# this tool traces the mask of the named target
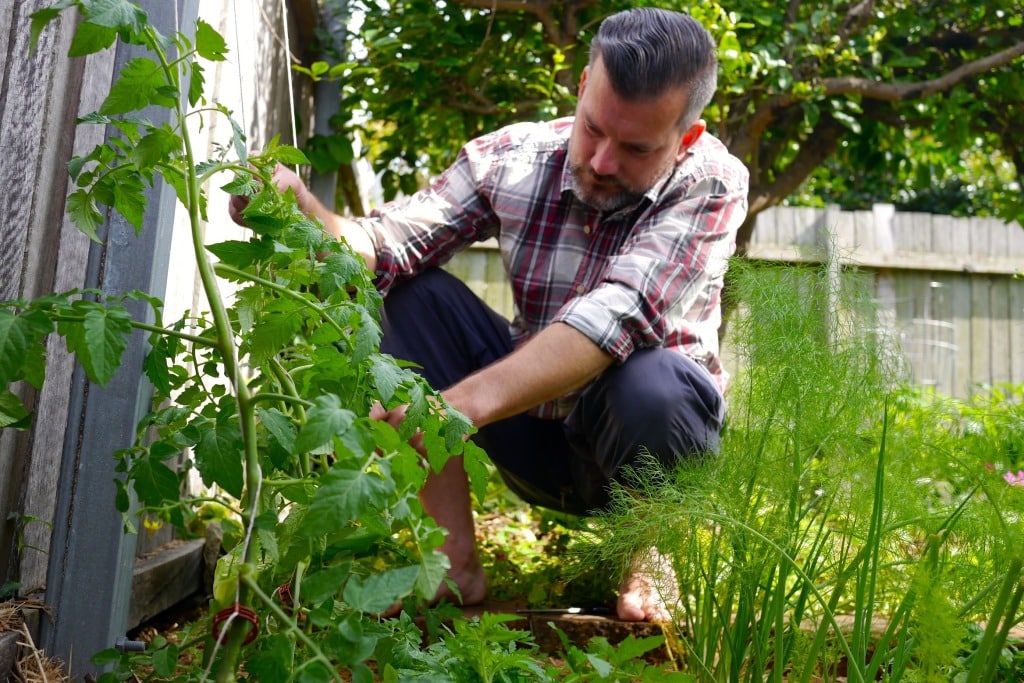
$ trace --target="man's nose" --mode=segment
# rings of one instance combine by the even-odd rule
[[[618,163],[613,144],[606,140],[598,144],[595,149],[591,159],[591,166],[595,174],[602,176],[616,176],[618,169]]]

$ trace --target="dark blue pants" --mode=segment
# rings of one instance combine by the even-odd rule
[[[708,373],[689,358],[672,351],[656,348],[635,351],[624,363],[610,367],[583,391],[575,408],[565,420],[546,420],[522,414],[484,427],[472,438],[486,451],[509,488],[530,503],[582,516],[608,504],[608,484],[646,451],[670,469],[683,459],[716,452],[725,411],[724,402]],[[392,289],[385,300],[382,352],[420,364],[422,376],[436,389],[446,388],[513,351],[507,322],[453,276],[439,269],[432,269]]]

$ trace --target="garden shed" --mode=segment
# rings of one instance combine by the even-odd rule
[[[39,645],[70,663],[78,676],[89,671],[88,655],[113,645],[130,628],[201,584],[203,542],[180,543],[164,533],[123,534],[124,520],[111,504],[116,494],[114,452],[132,442],[149,394],[140,371],[146,340],[137,334],[121,370],[105,388],[90,384],[58,340],[52,340],[43,390],[21,387],[23,401],[36,412],[31,430],[0,430],[0,555],[6,583],[18,585],[16,593],[47,605],[37,624]],[[51,4],[44,0],[0,0],[0,17],[12,29],[3,34],[3,99],[0,105],[0,145],[5,161],[0,171],[8,199],[2,207],[4,239],[0,246],[0,300],[34,298],[47,293],[94,287],[122,293],[138,288],[164,300],[169,318],[202,305],[194,272],[183,266],[181,233],[174,192],[158,184],[151,189],[141,236],[119,216],[107,215],[96,243],[71,226],[64,203],[69,187],[66,163],[110,134],[102,125],[76,125],[75,120],[99,107],[115,74],[135,53],[125,44],[87,58],[67,59],[74,28],[70,13],[48,26],[30,51],[30,15]],[[879,324],[906,360],[908,379],[952,396],[967,397],[977,386],[1024,382],[1024,281],[1018,277],[1024,258],[1024,230],[993,219],[955,219],[927,214],[901,214],[884,205],[867,212],[778,207],[762,213],[747,257],[772,261],[825,264],[837,268],[856,267],[873,275],[880,311]],[[229,40],[229,58],[206,72],[207,98],[226,104],[254,147],[276,136],[299,145],[329,118],[336,85],[289,77],[289,64],[313,61],[318,29],[341,19],[314,0],[141,0],[156,26],[186,30],[200,17]],[[448,266],[501,312],[513,313],[495,246],[483,243]],[[213,187],[207,230],[225,236],[242,232],[227,217],[225,195]],[[208,151],[225,144],[225,122],[210,120],[196,131]],[[331,177],[315,179],[319,194],[330,201],[335,183]]]

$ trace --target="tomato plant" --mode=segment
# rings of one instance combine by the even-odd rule
[[[153,408],[139,424],[137,441],[116,453],[122,473],[116,503],[130,529],[139,513],[148,526],[169,522],[185,532],[212,506],[228,512],[237,525],[217,566],[203,669],[218,681],[234,680],[241,667],[258,680],[283,680],[278,672],[308,680],[331,680],[347,669],[356,680],[370,680],[366,662],[383,632],[370,629],[377,615],[403,599],[431,599],[447,573],[448,558],[437,550],[445,534],[421,508],[417,494],[430,468],[439,469],[452,454],[464,454],[478,495],[488,480],[482,453],[464,438],[473,427],[407,366],[379,352],[381,299],[362,260],[297,209],[292,193],[281,193],[270,180],[275,165],[307,163],[302,151],[274,140],[254,154],[225,106],[204,100],[204,62],[225,60],[227,43],[210,25],[199,19],[194,35],[158,33],[141,8],[124,0],[62,0],[32,15],[32,42],[62,11],[76,7],[81,17],[70,53],[78,57],[107,48],[117,39],[146,48],[147,56],[128,60],[99,109],[79,121],[80,125],[104,125],[114,132],[107,141],[68,163],[74,185],[66,209],[79,229],[98,242],[104,211],[112,208],[141,232],[147,187],[161,180],[173,188],[188,218],[195,262],[209,311],[164,324],[160,299],[142,291],[115,298],[95,289],[0,303],[0,425],[27,428],[32,418],[9,385],[24,380],[39,388],[44,380],[44,341],[51,333],[61,335],[92,381],[103,386],[117,370],[129,334],[140,328],[149,334],[145,373],[154,388]],[[251,198],[244,212],[250,238],[207,244],[204,239],[209,184],[226,171],[232,179],[221,190]],[[229,120],[233,136],[214,158],[197,159],[187,124],[192,117],[217,117]],[[367,416],[377,401],[387,407],[408,404],[407,418],[397,430]],[[133,319],[123,304],[126,298],[147,300],[157,315],[155,325]],[[151,106],[170,110],[170,125],[155,125],[141,113]],[[152,657],[157,669],[173,672],[170,650]],[[416,431],[422,432],[426,459],[406,443]],[[171,464],[183,451],[193,454],[184,470]],[[185,480],[200,479],[203,490],[193,493]]]

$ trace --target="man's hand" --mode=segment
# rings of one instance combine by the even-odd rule
[[[372,272],[376,269],[376,251],[372,240],[364,228],[354,221],[344,218],[326,207],[320,201],[308,188],[297,174],[282,164],[277,164],[271,178],[280,191],[292,190],[300,210],[311,218],[320,221],[326,231],[337,239],[344,239],[355,252],[362,256],[368,269]],[[246,226],[242,213],[249,202],[248,196],[232,195],[229,201],[229,215],[236,224]]]
[[[405,418],[408,407],[408,405],[402,405],[387,411],[380,402],[376,402],[371,409],[369,413],[370,419],[386,422],[398,431],[401,423]],[[426,458],[422,432],[418,431],[408,440],[409,445]]]
[[[312,196],[305,184],[298,175],[282,164],[277,164],[272,176],[273,182],[282,193],[290,189],[294,192],[300,210],[308,214],[313,212],[306,205]],[[242,213],[249,203],[250,198],[243,195],[231,195],[229,202],[229,214],[233,221],[239,225],[246,226]]]

